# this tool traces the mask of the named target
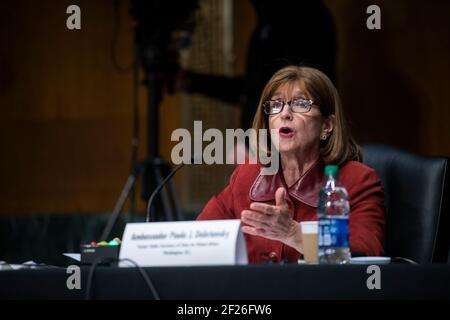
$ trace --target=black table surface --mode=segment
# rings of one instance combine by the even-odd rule
[[[154,284],[162,300],[225,300],[248,299],[252,300],[303,299],[450,299],[450,265],[439,264],[421,265],[399,264],[380,265],[380,289],[368,289],[367,282],[372,273],[367,271],[368,265],[324,265],[269,264],[265,265],[229,266],[163,267],[142,268]],[[70,275],[64,267],[47,267],[36,269],[9,271],[0,271],[0,299],[85,299],[90,267],[81,267],[81,289],[68,289],[67,280]],[[154,299],[153,295],[137,268],[121,268],[109,266],[98,266],[94,273],[90,295],[94,299]]]

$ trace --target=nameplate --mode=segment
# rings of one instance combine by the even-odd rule
[[[220,220],[142,223],[127,223],[123,236],[119,258],[123,259],[127,258],[132,260],[140,266],[178,266],[211,265],[232,265],[248,263],[245,241],[240,226],[240,220]],[[127,262],[119,262],[120,267],[134,266]]]

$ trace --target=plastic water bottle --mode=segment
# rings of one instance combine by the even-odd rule
[[[325,175],[327,179],[324,186],[321,189],[319,195],[318,209],[317,213],[319,222],[319,264],[342,264],[349,263],[351,258],[349,246],[349,233],[348,222],[350,207],[348,199],[348,194],[345,188],[340,184],[338,179],[339,167],[336,165],[327,165],[325,168]]]

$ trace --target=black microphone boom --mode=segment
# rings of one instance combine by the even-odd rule
[[[151,209],[153,201],[155,197],[158,193],[177,171],[182,168],[185,164],[186,163],[182,163],[178,165],[161,181],[161,182],[153,192],[150,197],[147,204],[146,215],[146,222],[150,222],[151,214]]]

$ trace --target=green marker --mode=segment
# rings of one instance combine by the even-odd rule
[[[118,246],[119,244],[119,242],[118,241],[114,239],[115,240],[111,240],[108,244],[110,246]]]

